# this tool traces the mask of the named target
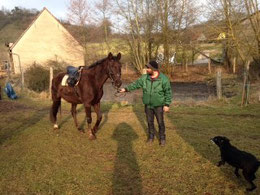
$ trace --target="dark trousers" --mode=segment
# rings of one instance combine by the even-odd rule
[[[161,140],[165,140],[166,135],[165,134],[164,114],[163,110],[163,106],[152,108],[147,108],[149,107],[145,105],[145,111],[147,119],[148,127],[148,139],[153,139],[154,137],[155,132],[154,123],[154,116],[156,117],[159,128],[159,139]]]

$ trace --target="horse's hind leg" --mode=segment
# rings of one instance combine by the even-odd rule
[[[51,121],[54,125],[54,129],[58,129],[57,120],[57,113],[60,107],[61,103],[61,99],[60,99],[53,101],[53,102],[50,112],[50,119]]]
[[[77,113],[77,109],[76,111],[77,104],[73,104],[72,102],[71,107],[71,113],[73,117],[76,128],[80,131],[80,129],[78,125],[77,116],[76,117]]]
[[[87,126],[89,135],[89,139],[91,140],[96,139],[95,132],[94,134],[93,129],[91,129],[92,118],[91,115],[91,105],[84,105],[85,107],[86,116],[87,120]]]
[[[102,114],[100,108],[100,103],[96,104],[94,106],[94,111],[95,111],[97,115],[97,119],[95,125],[93,129],[93,132],[96,133],[98,129],[100,123],[102,119]]]

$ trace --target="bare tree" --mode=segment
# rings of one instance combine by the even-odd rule
[[[252,40],[247,42],[247,43],[252,45],[248,45],[252,54],[253,59],[259,61],[260,59],[260,21],[259,4],[258,0],[244,0],[244,2],[246,9],[246,19],[245,24],[249,24],[250,28],[248,33],[247,34],[250,38]]]
[[[115,0],[117,4],[118,9],[117,11],[124,20],[124,31],[128,36],[128,42],[131,52],[133,61],[137,69],[141,71],[144,65],[148,60],[157,56],[158,49],[162,45],[164,57],[163,66],[165,67],[163,71],[169,72],[169,59],[172,48],[180,44],[182,32],[184,30],[195,23],[195,19],[199,9],[196,9],[195,0],[130,0],[128,1],[124,0]]]
[[[214,19],[212,23],[218,33],[225,33],[225,39],[222,40],[223,46],[224,61],[228,68],[230,68],[231,60],[234,56],[237,56],[242,67],[246,64],[248,60],[253,60],[259,65],[260,53],[260,33],[259,0],[208,0],[208,7],[210,11],[210,18]]]
[[[245,4],[242,2],[245,0],[209,0],[210,16],[212,20],[212,27],[215,28],[216,32],[221,33],[225,33],[225,37],[222,41],[223,45],[223,52],[224,64],[229,68],[231,68],[231,60],[232,56],[237,55],[241,60],[244,65],[249,57],[249,52],[246,48],[245,43],[242,39],[246,39],[245,34],[245,29],[241,26],[241,21],[245,16]],[[244,35],[243,37],[240,35]]]
[[[164,61],[165,71],[170,74],[171,69],[169,65],[169,57],[172,50],[176,53],[180,48],[183,61],[183,64],[187,64],[187,50],[190,50],[190,37],[187,37],[185,32],[188,29],[197,22],[200,11],[197,1],[191,0],[164,0],[162,1],[158,0],[158,9],[160,21],[162,32],[162,41],[164,48]]]
[[[111,4],[109,0],[100,0],[96,3],[96,7],[101,14],[101,18],[102,22],[101,27],[103,28],[104,32],[104,36],[105,42],[107,46],[107,49],[110,50],[110,45],[108,39],[109,33],[109,29],[111,25],[110,21],[109,21],[111,6]]]
[[[124,32],[128,35],[127,38],[128,45],[129,45],[133,63],[138,71],[142,72],[144,66],[151,57],[152,50],[151,45],[154,19],[155,19],[154,13],[156,13],[152,10],[154,6],[155,8],[156,1],[152,0],[130,0],[128,1],[124,0],[115,0],[117,7],[117,13],[120,14],[124,24]]]
[[[88,19],[89,13],[89,8],[86,0],[70,0],[69,2],[67,15],[69,22],[77,26],[77,27],[79,31],[79,35],[84,49],[85,63],[86,65],[87,49],[87,34],[86,27]]]

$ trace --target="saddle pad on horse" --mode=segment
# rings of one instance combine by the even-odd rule
[[[68,81],[69,75],[67,74],[65,75],[64,76],[62,80],[61,85],[62,86],[68,86],[67,79]]]

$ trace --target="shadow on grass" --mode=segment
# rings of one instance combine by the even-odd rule
[[[101,101],[102,120],[100,126],[99,124],[99,129],[101,129],[108,120],[108,114],[112,108],[113,104],[114,103],[102,103]]]
[[[31,115],[28,118],[28,115],[24,115],[21,112],[19,116],[14,114],[13,116],[9,116],[11,117],[7,119],[13,122],[9,122],[12,123],[11,127],[7,125],[8,121],[5,126],[3,126],[3,122],[1,125],[0,144],[1,145],[7,140],[12,138],[13,137],[18,135],[30,127],[36,124],[37,123],[48,114],[48,108],[44,108],[46,109],[36,111]],[[24,112],[26,113],[27,112],[31,113],[33,111],[29,109],[25,109]],[[15,124],[17,123],[17,126],[12,124]]]
[[[133,111],[135,114],[138,120],[147,136],[148,138],[148,128],[146,120],[145,110],[144,109],[144,105],[138,104],[134,104],[133,107]]]
[[[59,111],[57,114],[57,118],[58,118],[62,121],[59,124],[60,129],[66,122],[72,118],[73,118],[71,112],[69,111],[70,112],[65,114],[66,116],[67,117],[63,118],[64,117],[64,113],[61,113],[61,116]],[[85,113],[83,104],[80,104],[80,106],[77,110],[77,115],[79,112],[83,112],[84,111]],[[79,124],[79,128],[82,129],[84,128],[85,120],[85,119],[80,123]],[[73,119],[73,126],[76,130],[76,127]],[[79,120],[78,122],[80,122]]]
[[[112,194],[142,194],[142,180],[140,174],[140,169],[137,162],[135,153],[133,150],[133,141],[138,139],[138,135],[134,131],[131,126],[126,123],[120,123],[114,131],[112,138],[118,142],[118,145],[116,158],[114,168],[113,180],[113,184],[112,188],[113,192]]]
[[[101,105],[102,119],[100,126],[99,124],[98,132],[108,120],[108,114],[112,108],[113,104],[114,103],[102,103],[101,101]],[[67,117],[63,118],[63,113],[60,120],[61,120],[60,125],[59,123],[60,128],[67,122],[69,121],[67,120],[73,119],[73,127],[76,129],[74,122],[74,120],[72,116],[70,111],[64,115]],[[78,120],[80,130],[85,132],[86,124],[86,117],[83,117],[85,118],[81,121]],[[82,111],[85,116],[85,109],[83,104],[80,104],[80,106],[77,110],[77,114]],[[92,119],[95,114],[96,117],[96,113],[93,110],[93,107],[91,113]],[[92,120],[92,122],[91,126],[94,127],[96,120]],[[60,117],[58,112],[57,117]],[[120,106],[120,104],[117,105]]]
[[[257,140],[251,139],[249,137],[256,137],[255,131],[252,131],[252,135],[250,135],[250,131],[246,130],[247,125],[243,126],[243,122],[238,120],[235,116],[233,119],[230,115],[223,120],[223,116],[212,112],[213,113],[208,112],[203,114],[199,111],[193,112],[188,112],[181,113],[173,113],[172,111],[168,118],[172,124],[176,127],[176,132],[188,145],[192,146],[194,150],[204,158],[211,162],[215,167],[220,160],[221,160],[219,148],[210,141],[210,139],[218,135],[222,135],[227,137],[231,140],[231,144],[241,149],[243,148],[249,147],[248,150],[255,150],[254,154],[257,154]],[[230,180],[235,181],[238,186],[243,185],[245,188],[249,186],[245,180],[243,176],[239,179],[235,176],[234,172],[235,168],[231,166],[226,163],[224,166],[219,167],[224,176]],[[259,180],[259,178],[255,180],[256,184]],[[251,148],[250,148],[249,144],[250,142]],[[256,146],[253,149],[254,144]],[[242,175],[240,170],[240,175]],[[245,123],[247,120],[244,120]],[[241,143],[245,143],[244,145]]]

